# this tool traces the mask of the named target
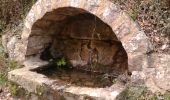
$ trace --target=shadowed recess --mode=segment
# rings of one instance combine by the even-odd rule
[[[42,66],[42,68],[35,70],[39,73],[42,73],[54,79],[54,76],[61,79],[65,75],[67,76],[65,81],[68,82],[75,83],[71,81],[67,81],[73,79],[72,75],[76,73],[76,76],[83,76],[81,77],[77,78],[83,80],[82,77],[84,77],[86,81],[97,80],[100,76],[100,81],[98,80],[98,84],[101,81],[103,76],[107,76],[109,83],[106,85],[101,85],[103,86],[111,85],[112,80],[119,75],[128,72],[128,62],[127,64],[128,59],[127,54],[121,43],[118,39],[110,26],[105,23],[98,17],[82,9],[70,7],[63,7],[65,8],[60,8],[47,13],[40,19],[36,21],[33,25],[30,36],[28,40],[28,43],[26,57],[35,56],[39,56],[40,59],[49,62],[49,65]],[[61,59],[65,59],[61,63]],[[96,86],[101,86],[96,84]],[[86,78],[90,78],[89,80]],[[78,83],[74,84],[77,85]],[[64,67],[67,66],[67,68]],[[106,82],[108,81],[103,81]]]

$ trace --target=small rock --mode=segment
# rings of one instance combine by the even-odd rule
[[[90,82],[85,82],[84,85],[87,86],[91,87],[94,86],[94,83]]]
[[[169,47],[167,44],[163,44],[165,45],[162,45],[161,49],[164,50]]]
[[[152,31],[156,33],[157,31],[158,30],[154,30]]]
[[[71,77],[64,76],[60,78],[64,80],[69,80],[70,78]]]
[[[3,91],[2,87],[0,87],[0,93],[4,92]]]
[[[78,80],[80,76],[79,76],[76,74],[71,74],[72,81],[73,80]]]
[[[155,37],[154,41],[155,39],[155,42],[160,42],[160,38],[159,37]]]
[[[6,96],[9,97],[12,95],[9,93],[7,93]]]

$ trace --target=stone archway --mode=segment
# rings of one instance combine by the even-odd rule
[[[7,48],[9,52],[10,57],[15,59],[22,64],[28,67],[33,67],[31,68],[23,68],[19,69],[9,72],[9,79],[16,82],[21,85],[25,88],[34,93],[38,86],[43,86],[41,85],[45,84],[49,86],[53,86],[51,88],[55,90],[60,91],[57,86],[53,83],[53,81],[39,74],[31,72],[30,69],[42,65],[38,62],[35,61],[28,64],[23,61],[26,61],[28,56],[36,54],[42,49],[41,45],[34,45],[39,43],[42,44],[49,43],[52,39],[45,37],[45,39],[34,37],[36,38],[30,38],[33,36],[45,34],[40,30],[36,30],[38,24],[42,28],[39,29],[48,28],[49,35],[54,33],[53,28],[57,28],[59,27],[53,27],[54,23],[47,22],[50,20],[55,21],[53,22],[64,20],[68,16],[73,16],[78,15],[84,13],[92,15],[101,20],[104,24],[104,25],[109,27],[113,32],[114,41],[120,42],[123,49],[127,53],[128,59],[128,69],[131,71],[143,71],[143,68],[147,68],[149,66],[148,59],[148,54],[152,50],[151,45],[148,39],[144,33],[136,23],[124,12],[118,7],[109,0],[38,0],[32,7],[25,20],[24,25],[23,31],[21,34],[21,38],[17,39],[14,37],[9,40],[7,44]],[[91,96],[109,98],[115,98],[124,88],[113,89],[115,88],[110,88],[109,92],[106,88],[99,89],[99,88],[93,89],[95,88],[79,88],[70,86],[72,87],[65,87],[63,92],[68,92],[72,94],[80,95],[85,94]],[[40,49],[36,49],[32,52],[30,47],[35,47]],[[35,46],[31,46],[30,43],[32,44]],[[31,41],[35,39],[37,41]],[[65,33],[70,32],[69,30]],[[54,26],[58,25],[56,24]]]
[[[128,67],[127,60],[128,62],[127,54],[123,47],[121,42],[118,39],[110,26],[103,22],[101,19],[94,15],[83,9],[72,7],[62,7],[47,13],[40,19],[35,22],[32,27],[30,36],[28,38],[27,50],[26,51],[25,58],[28,59],[33,56],[40,56],[39,59],[46,61],[53,60],[53,61],[63,57],[69,62],[70,62],[71,66],[88,71],[93,70],[100,72],[107,72],[120,74],[124,73],[128,71]]]
[[[110,26],[115,33],[118,38],[122,43],[128,55],[128,65],[130,70],[142,70],[143,67],[146,67],[146,62],[147,58],[146,53],[151,51],[150,50],[150,43],[147,38],[145,34],[140,30],[139,26],[135,23],[122,11],[118,7],[108,0],[97,0],[93,1],[89,0],[51,0],[45,1],[47,0],[38,0],[33,6],[32,8],[26,17],[24,26],[20,42],[16,43],[15,45],[14,54],[13,54],[18,61],[24,61],[27,49],[28,41],[29,35],[30,37],[32,27],[35,22],[43,17],[47,12],[51,12],[55,9],[63,7],[74,7],[83,9],[93,14]]]

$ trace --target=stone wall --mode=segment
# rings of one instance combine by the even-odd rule
[[[33,27],[32,27],[37,21],[38,20],[43,20],[40,18],[46,18],[46,19],[54,17],[56,21],[57,20],[64,18],[64,16],[62,16],[63,12],[59,10],[60,16],[55,16],[55,14],[52,14],[51,11],[63,7],[71,7],[82,8],[77,10],[81,10],[79,11],[72,11],[73,10],[71,8],[69,12],[69,10],[64,12],[64,14],[69,14],[73,15],[77,13],[72,13],[72,12],[82,12],[86,11],[90,13],[95,15],[103,21],[110,26],[115,33],[118,38],[122,43],[128,55],[128,65],[131,71],[132,70],[142,70],[143,67],[146,67],[146,63],[145,61],[147,58],[146,54],[151,50],[149,41],[145,34],[141,31],[137,24],[132,21],[131,18],[128,17],[126,13],[122,12],[118,7],[108,0],[98,0],[94,1],[88,0],[74,0],[76,1],[70,0],[61,0],[63,1],[57,0],[47,0],[49,1],[44,0],[40,0],[38,1],[37,1],[28,14],[25,20],[23,31],[21,35],[21,39],[13,45],[15,45],[15,47],[13,53],[10,53],[10,55],[14,55],[14,57],[16,60],[21,62],[25,60],[25,56],[27,52],[29,38],[31,35]],[[45,23],[46,24],[51,24],[52,26],[52,23],[46,22]],[[9,46],[9,50],[10,52],[10,47],[14,47],[13,46]],[[41,24],[45,24],[43,23],[41,23]]]
[[[123,47],[127,53],[128,59],[128,67],[131,72],[132,70],[132,81],[139,83],[145,83],[151,90],[156,91],[165,91],[170,89],[170,78],[168,77],[170,69],[169,68],[169,55],[162,54],[152,53],[152,46],[148,38],[145,34],[135,22],[124,12],[118,7],[109,0],[38,0],[32,7],[25,20],[23,31],[20,35],[21,38],[17,38],[14,34],[10,37],[4,35],[4,41],[7,40],[4,44],[7,48],[7,50],[11,58],[13,58],[19,62],[25,61],[27,56],[34,54],[40,51],[44,48],[40,45],[37,47],[38,43],[45,45],[51,42],[51,37],[47,36],[46,28],[50,26],[48,34],[51,34],[55,32],[58,33],[64,27],[60,21],[68,17],[69,16],[73,16],[77,14],[87,12],[94,15],[108,25],[112,29],[116,36],[114,40],[118,41],[122,43]],[[34,48],[34,47],[39,48],[34,52],[30,52],[29,48]],[[61,9],[64,7],[80,8],[78,9]],[[36,42],[33,41],[38,41],[37,45],[32,45]],[[40,41],[45,37],[46,41]],[[61,27],[57,29],[59,30],[55,30],[56,27]],[[37,27],[41,27],[42,31]],[[56,23],[57,20],[60,23]]]

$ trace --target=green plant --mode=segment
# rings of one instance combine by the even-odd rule
[[[157,96],[154,95],[150,97],[149,100],[158,100]]]
[[[0,55],[3,55],[4,53],[4,49],[1,45],[0,47]]]
[[[112,82],[114,85],[116,83],[116,79],[113,79]]]
[[[138,16],[139,12],[138,9],[134,9],[130,11],[129,10],[129,14],[133,20],[136,20]]]
[[[5,51],[3,46],[2,45],[1,32],[0,33],[0,59],[4,59],[5,57]]]
[[[164,99],[165,100],[170,100],[170,92],[168,92],[163,95]]]
[[[42,95],[44,91],[45,91],[44,86],[38,86],[36,89],[36,95],[37,93],[40,97]]]
[[[17,68],[18,66],[17,62],[13,60],[10,60],[7,65],[8,66],[8,70],[13,70]]]
[[[16,96],[17,94],[17,90],[18,86],[15,84],[11,82],[9,82],[9,90],[12,95],[12,96]]]
[[[0,85],[5,85],[7,83],[7,79],[5,74],[1,73],[0,74]]]
[[[63,57],[60,59],[59,59],[55,62],[57,66],[61,67],[62,66],[66,66],[67,63],[66,62],[65,58]]]
[[[134,86],[130,85],[126,87],[126,88],[120,95],[117,99],[118,100],[149,100],[145,98],[146,94],[145,96],[147,89],[147,88],[143,86]]]

